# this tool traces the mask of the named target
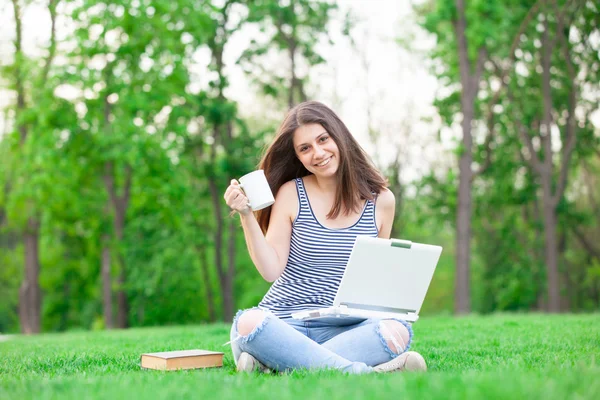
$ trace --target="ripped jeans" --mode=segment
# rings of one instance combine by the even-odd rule
[[[391,360],[409,349],[413,334],[411,326],[406,321],[396,320],[405,326],[409,333],[409,339],[398,354],[391,350],[385,338],[380,319],[329,318],[324,320],[302,321],[291,319],[281,319],[265,309],[265,318],[248,336],[239,336],[237,329],[238,318],[247,310],[241,310],[236,315],[231,330],[231,345],[236,366],[241,352],[248,352],[264,365],[276,371],[287,371],[295,369],[337,369],[344,372],[359,374],[374,372],[372,367]]]

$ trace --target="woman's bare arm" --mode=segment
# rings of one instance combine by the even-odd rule
[[[294,181],[290,181],[283,185],[277,193],[274,205],[272,207],[269,226],[266,235],[264,235],[253,213],[241,213],[241,220],[248,249],[252,260],[262,277],[269,282],[275,281],[282,273],[287,263],[290,247],[293,219],[297,212],[298,200]]]
[[[376,211],[376,222],[379,228],[379,233],[377,237],[389,239],[390,237],[395,214],[395,195],[388,189],[387,189],[379,194],[377,198]]]

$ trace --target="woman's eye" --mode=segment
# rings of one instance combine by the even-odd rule
[[[324,136],[320,138],[320,141],[323,142],[327,140],[329,138],[326,136]]]
[[[309,148],[307,147],[302,147],[300,150],[300,152],[303,152],[307,150]]]

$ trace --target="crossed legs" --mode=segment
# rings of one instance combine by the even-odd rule
[[[232,348],[236,362],[242,352],[248,352],[268,367],[277,370],[284,370],[300,368],[333,368],[352,373],[370,373],[373,366],[389,361],[406,351],[409,347],[412,336],[412,330],[406,322],[395,320],[367,320],[358,324],[342,328],[333,326],[317,329],[309,333],[304,327],[294,327],[267,311],[258,309],[251,309],[238,312],[231,330]]]

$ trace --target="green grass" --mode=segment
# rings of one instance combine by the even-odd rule
[[[445,399],[480,398],[541,399],[600,399],[600,315],[537,315],[518,315],[474,316],[461,318],[441,317],[422,318],[414,327],[416,337],[412,348],[424,355],[429,365],[428,373],[400,373],[353,376],[331,371],[300,371],[282,375],[236,374],[228,346],[222,346],[228,339],[229,327],[223,324],[139,329],[116,331],[49,334],[32,337],[15,337],[0,343],[0,399],[91,398],[157,399],[168,398],[262,399],[266,398],[331,399],[375,398],[390,399],[436,398]],[[222,350],[226,353],[224,369],[215,369],[168,372],[141,370],[138,365],[140,353],[193,348]]]

